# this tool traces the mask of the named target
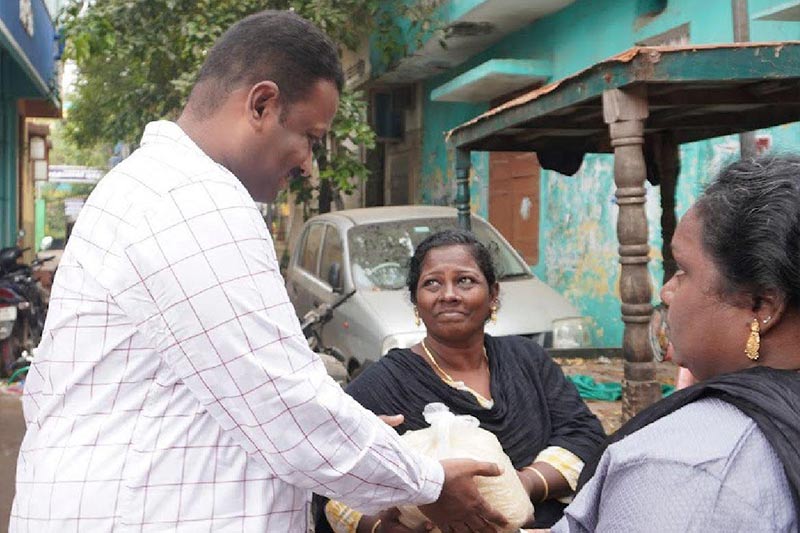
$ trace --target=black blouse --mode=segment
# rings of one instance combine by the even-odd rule
[[[490,409],[482,408],[471,393],[453,388],[442,381],[425,360],[408,349],[395,349],[365,369],[361,375],[348,386],[347,392],[366,408],[379,415],[404,414],[405,422],[397,428],[399,433],[429,427],[422,415],[425,405],[434,402],[445,403],[453,413],[471,415],[480,420],[480,426],[495,435],[516,469],[529,465],[542,450],[550,446],[563,447],[587,462],[605,437],[601,424],[586,406],[572,383],[566,379],[561,369],[537,343],[522,337],[493,337],[485,335],[485,345],[489,359],[491,396],[494,403]],[[555,500],[536,505],[536,527],[548,527],[561,517],[564,505]]]

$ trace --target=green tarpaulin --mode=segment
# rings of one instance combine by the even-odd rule
[[[567,376],[575,385],[578,390],[581,397],[589,400],[616,401],[622,398],[622,384],[617,382],[596,382],[592,376],[578,374]],[[663,384],[661,386],[663,396],[667,396],[674,391],[674,386]]]

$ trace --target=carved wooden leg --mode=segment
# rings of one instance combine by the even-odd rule
[[[648,324],[652,310],[651,301],[652,293],[647,265],[649,252],[647,219],[645,212],[645,189],[646,169],[643,151],[644,137],[644,122],[648,115],[646,92],[642,86],[624,90],[614,89],[603,92],[604,120],[609,125],[611,144],[614,150],[614,175],[619,212],[617,229],[621,267],[620,288],[622,318],[624,323],[623,352],[625,359],[622,416],[624,422],[661,397],[660,386],[655,379],[655,368],[648,339]]]

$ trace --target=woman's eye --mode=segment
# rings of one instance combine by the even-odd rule
[[[428,287],[433,286],[438,284],[438,281],[433,279],[429,279],[424,281],[423,284],[424,287]]]
[[[459,281],[460,284],[465,285],[470,285],[476,282],[475,281],[475,280],[471,278],[467,277],[462,277]]]

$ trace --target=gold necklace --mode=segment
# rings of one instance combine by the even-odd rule
[[[421,344],[425,353],[434,367],[440,375],[441,379],[451,386],[458,389],[465,389],[469,392],[474,395],[480,404],[485,407],[491,407],[493,404],[493,400],[488,399],[478,392],[462,383],[455,380],[445,371],[441,367],[437,362],[432,353],[427,346],[424,339],[422,339]],[[483,348],[483,354],[487,364],[487,370],[489,365],[488,355],[485,346]]]

